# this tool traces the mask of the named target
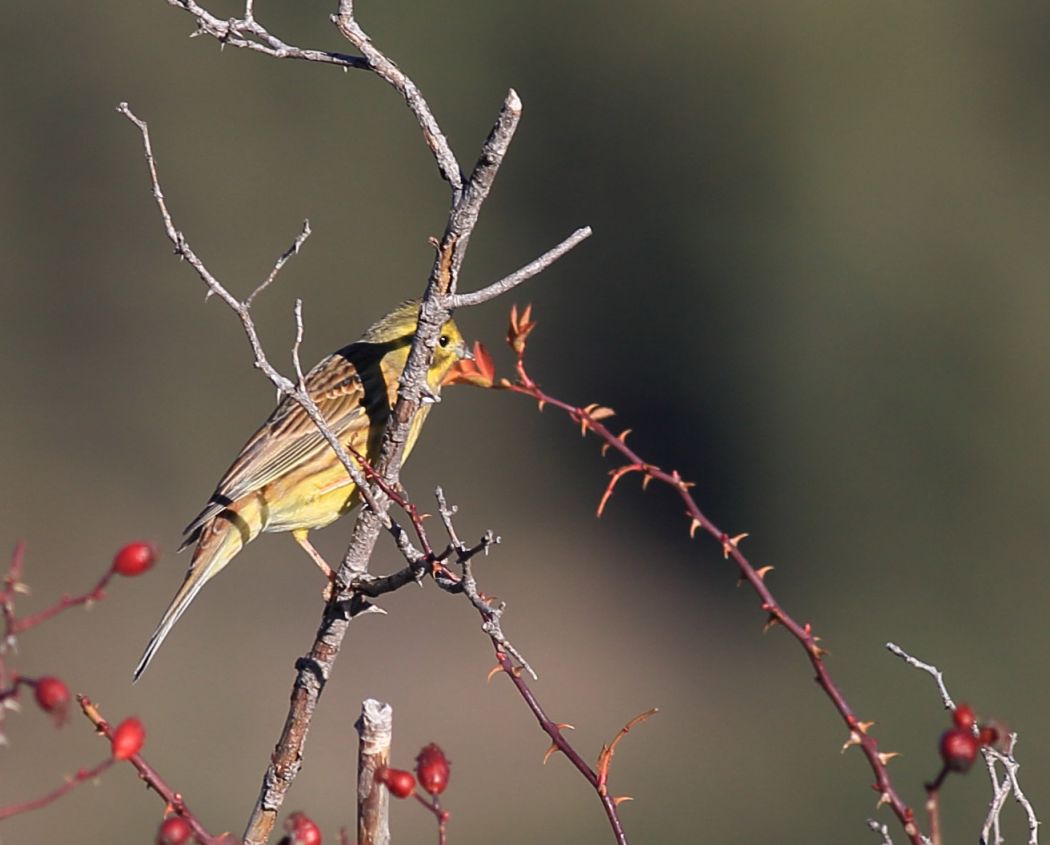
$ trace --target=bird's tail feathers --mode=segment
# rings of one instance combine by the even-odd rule
[[[172,600],[151,637],[139,662],[133,672],[133,682],[137,681],[149,664],[165,639],[203,586],[222,570],[243,546],[241,537],[234,526],[221,520],[207,526],[192,559],[184,580]]]

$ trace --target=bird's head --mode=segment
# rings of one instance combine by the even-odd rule
[[[418,325],[420,300],[414,299],[405,302],[371,326],[361,338],[365,343],[388,345],[402,368]],[[429,388],[436,395],[440,390],[442,382],[449,371],[459,360],[472,358],[472,354],[456,323],[451,318],[442,326],[435,349],[427,380]]]

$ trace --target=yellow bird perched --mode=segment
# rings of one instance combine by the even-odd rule
[[[185,528],[182,549],[197,543],[185,578],[164,614],[132,676],[137,680],[199,590],[261,532],[291,531],[294,538],[323,569],[329,569],[307,538],[309,531],[332,523],[359,503],[358,487],[304,410],[292,397],[284,396],[263,426],[250,438],[218,484],[205,509]],[[306,388],[334,434],[349,448],[371,463],[376,461],[384,429],[397,398],[398,383],[416,331],[420,301],[409,300],[371,326],[360,339],[323,359],[305,377]],[[426,379],[427,398],[412,422],[404,452],[406,460],[432,404],[438,399],[443,380],[458,360],[471,357],[457,325],[451,319],[443,326]]]

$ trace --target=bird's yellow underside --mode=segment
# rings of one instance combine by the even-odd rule
[[[186,576],[157,627],[133,675],[137,678],[200,589],[261,533],[288,531],[323,570],[330,572],[307,539],[308,532],[334,522],[358,503],[357,485],[321,437],[306,412],[289,397],[284,397],[266,422],[251,437],[218,484],[207,506],[186,529],[184,547],[196,545]],[[374,463],[390,412],[397,400],[398,379],[408,357],[420,305],[418,301],[408,301],[371,326],[360,340],[326,357],[305,376],[306,387],[331,429],[351,451]],[[426,378],[430,399],[437,400],[445,376],[457,361],[470,355],[458,329],[451,319],[443,326]],[[431,405],[425,403],[417,412],[406,441],[403,459],[411,452]]]

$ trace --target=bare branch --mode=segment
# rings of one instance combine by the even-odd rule
[[[296,327],[296,334],[292,349],[293,364],[297,378],[297,385],[299,390],[305,393],[306,391],[305,377],[302,366],[300,356],[300,349],[304,334],[304,327],[302,315],[302,300],[297,298],[294,309],[294,316]]]
[[[506,607],[505,602],[499,602],[495,605],[479,591],[472,571],[472,558],[478,553],[487,554],[490,547],[499,543],[499,538],[494,536],[491,531],[487,532],[477,546],[470,550],[459,538],[451,521],[456,509],[448,506],[442,489],[438,487],[435,494],[439,504],[439,513],[449,535],[453,548],[457,553],[457,561],[463,568],[462,591],[482,617],[482,629],[490,638],[498,653],[502,652],[511,657],[536,680],[538,675],[521,653],[510,641],[502,631],[501,619]]]
[[[426,572],[425,565],[425,556],[421,555],[418,561],[419,566],[411,564],[392,574],[384,576],[379,576],[368,573],[363,573],[355,577],[350,586],[352,594],[375,598],[398,589],[411,582],[419,583]],[[399,529],[403,534],[405,529]]]
[[[192,37],[207,35],[216,39],[221,45],[251,50],[281,59],[295,59],[335,65],[339,67],[366,70],[370,68],[368,62],[360,57],[333,52],[299,48],[284,42],[270,33],[254,20],[252,0],[246,2],[245,17],[241,19],[222,19],[212,14],[192,0],[167,0],[168,4],[192,15],[197,21],[197,30]]]
[[[444,234],[439,245],[428,288],[435,287],[441,295],[455,294],[460,269],[481,208],[488,195],[521,117],[522,102],[512,88],[506,96],[499,115],[483,145],[481,154],[468,182],[461,192],[454,193],[454,202]]]
[[[1014,750],[1017,740],[1017,733],[1010,733],[1005,753],[993,747],[983,748],[987,768],[994,787],[994,794],[982,830],[981,840],[982,845],[999,845],[1004,841],[1000,831],[1000,816],[1007,797],[1012,793],[1015,799],[1025,812],[1029,831],[1028,845],[1037,845],[1039,822],[1034,808],[1021,788],[1018,776],[1020,765],[1014,756]],[[995,763],[1000,763],[1004,769],[1005,773],[1001,783],[997,776]],[[994,831],[994,838],[988,838]]]
[[[469,293],[452,295],[448,299],[449,307],[454,308],[478,305],[500,296],[543,271],[593,233],[590,227],[584,227],[577,230],[569,237],[533,261],[511,274],[479,290]]]
[[[273,268],[268,276],[247,298],[244,303],[247,308],[251,307],[256,296],[268,287],[274,280],[291,256],[297,255],[307,238],[312,234],[309,219],[305,219],[303,224],[303,228],[301,232],[295,239],[292,244],[276,261]]]
[[[936,667],[916,659],[894,643],[888,642],[884,645],[888,650],[902,659],[914,668],[927,673],[933,677],[937,685],[945,708],[949,710],[955,710],[956,706],[946,687],[943,677],[943,673]]]
[[[303,409],[318,428],[358,486],[361,496],[371,510],[379,512],[381,508],[365,482],[364,474],[328,426],[326,421],[309,394],[277,371],[268,361],[250,314],[250,303],[238,300],[215,278],[192,249],[184,235],[176,229],[160,186],[147,123],[136,116],[126,103],[121,103],[116,109],[139,128],[141,134],[154,197],[158,206],[168,238],[173,243],[176,255],[188,262],[205,284],[210,292],[219,296],[239,317],[255,357],[255,366],[263,371],[280,393],[291,396]],[[308,221],[290,249],[279,259],[270,279],[256,289],[256,293],[268,284],[291,255],[295,254],[310,232]]]
[[[894,845],[892,838],[891,838],[886,824],[881,824],[877,821],[873,819],[867,819],[867,825],[869,830],[880,835],[882,845]]]
[[[425,142],[433,154],[442,177],[452,188],[455,203],[463,189],[463,179],[459,164],[447,140],[423,95],[413,81],[396,66],[386,55],[373,45],[370,38],[357,23],[353,13],[353,3],[348,0],[341,0],[337,13],[330,18],[341,32],[365,57],[365,66],[398,91],[416,118],[423,132]]]
[[[482,147],[481,153],[467,183],[462,203],[457,207],[456,224],[460,241],[459,262],[462,262],[466,242],[474,228],[481,208],[490,191],[520,121],[523,105],[515,89],[509,89],[496,121]],[[458,263],[453,269],[453,279],[458,271]],[[455,293],[455,283],[449,291]]]

